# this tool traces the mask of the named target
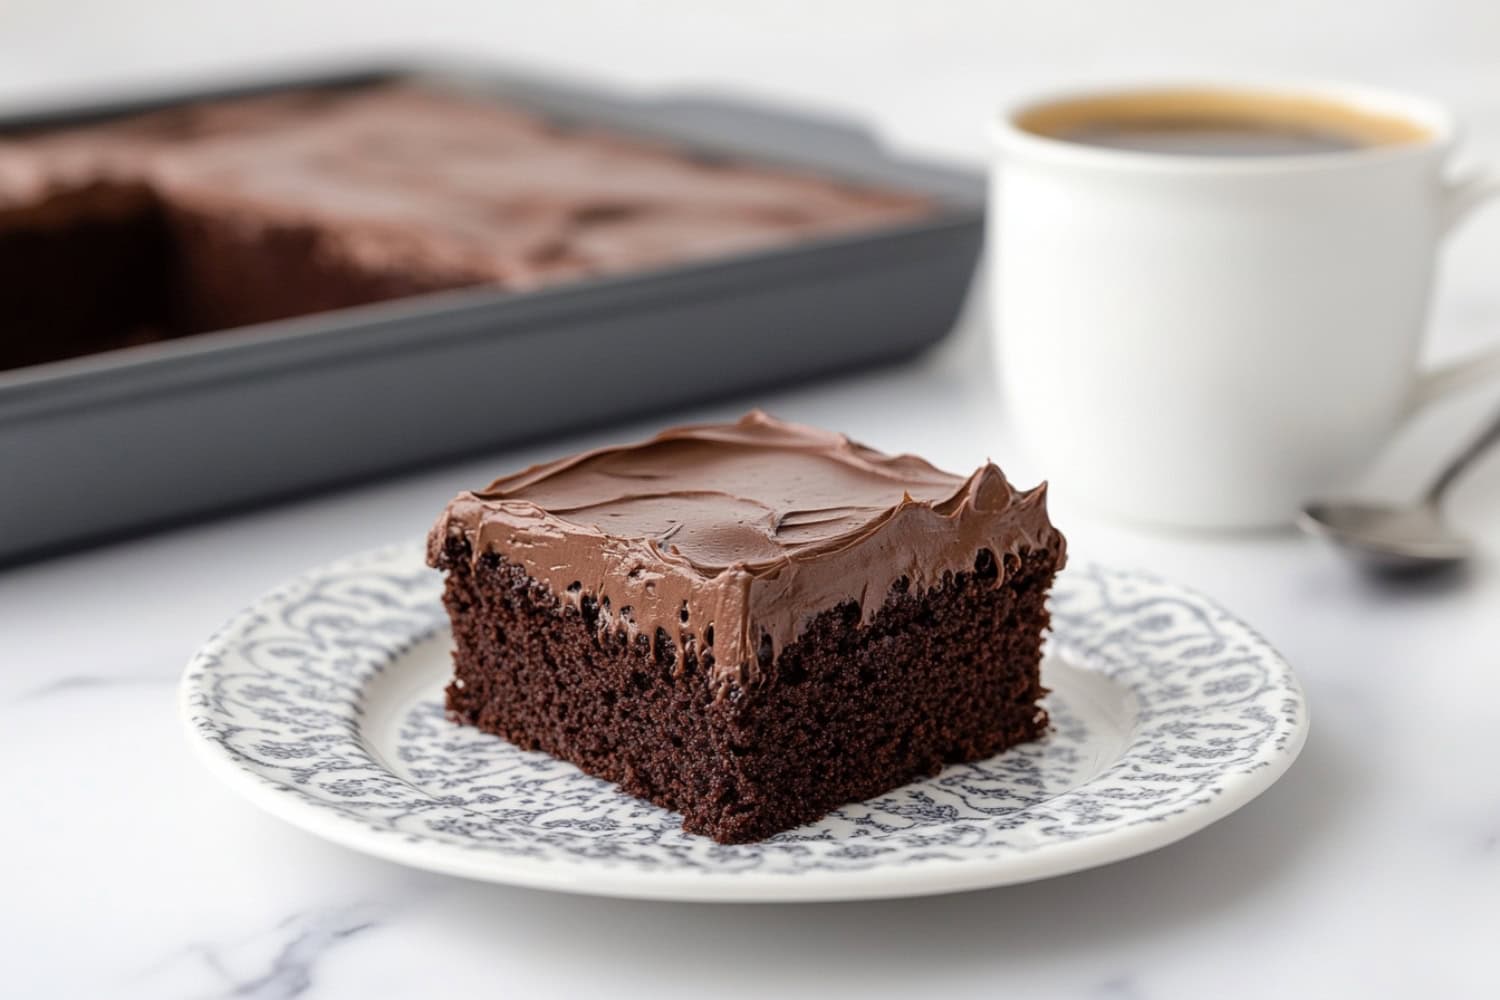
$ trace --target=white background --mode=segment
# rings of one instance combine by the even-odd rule
[[[0,994],[11,996],[265,997],[751,995],[1174,997],[1500,995],[1500,513],[1500,461],[1491,460],[1460,487],[1450,510],[1487,548],[1473,574],[1447,587],[1395,590],[1358,581],[1326,553],[1289,533],[1226,538],[1138,533],[1093,520],[1058,483],[1055,508],[1077,558],[1152,569],[1207,591],[1258,627],[1297,664],[1312,702],[1314,730],[1301,762],[1259,802],[1191,840],[1148,857],[1048,883],[933,900],[803,907],[702,907],[589,900],[470,884],[364,859],[267,819],[220,787],[189,757],[175,717],[175,680],[198,641],[260,592],[313,563],[422,531],[448,496],[529,460],[654,429],[651,420],[0,573],[0,839],[6,871],[0,892]],[[577,3],[61,3],[0,1],[0,103],[9,105],[289,60],[415,50],[481,55],[628,88],[697,87],[759,95],[860,117],[898,147],[981,165],[987,115],[999,101],[1041,86],[1172,73],[1279,73],[1401,86],[1452,102],[1472,124],[1472,155],[1500,157],[1500,3],[1473,2],[1041,3]],[[992,455],[1022,484],[1044,477],[1047,465],[1013,440],[987,370],[983,311],[975,307],[944,349],[904,368],[699,409],[686,416],[732,416],[753,404],[964,469]],[[1500,210],[1490,211],[1457,239],[1435,311],[1432,357],[1449,358],[1500,335]],[[1406,491],[1498,397],[1479,390],[1425,415],[1398,440],[1369,487],[1386,493]]]

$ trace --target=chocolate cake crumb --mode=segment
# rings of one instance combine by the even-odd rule
[[[513,563],[491,553],[474,560],[466,540],[452,539],[439,562],[448,573],[444,599],[454,621],[456,677],[447,689],[447,708],[457,720],[502,737],[523,749],[544,751],[683,816],[683,828],[727,844],[755,841],[812,821],[840,805],[876,796],[952,763],[979,760],[1042,735],[1047,723],[1039,677],[1040,639],[1048,619],[1044,599],[1055,570],[1055,556],[1045,551],[1023,554],[1019,571],[997,588],[973,573],[959,573],[948,586],[919,594],[892,591],[871,623],[864,626],[851,602],[816,614],[800,638],[779,653],[759,684],[741,690],[738,698],[715,699],[694,654],[675,648],[662,659],[590,627],[585,619]]]

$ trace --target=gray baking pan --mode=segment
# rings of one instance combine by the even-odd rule
[[[624,99],[532,78],[493,72],[397,67],[326,74],[288,74],[235,86],[168,93],[107,105],[56,107],[0,117],[0,129],[93,119],[200,99],[279,89],[416,77],[506,98],[552,117],[663,137],[703,152],[804,168],[936,197],[940,211],[908,224],[714,261],[521,293],[476,289],[432,294],[121,350],[0,373],[0,562],[18,561],[194,517],[282,498],[609,420],[908,357],[939,340],[955,321],[983,239],[983,182],[972,175],[893,157],[849,124],[717,97],[688,96]]]

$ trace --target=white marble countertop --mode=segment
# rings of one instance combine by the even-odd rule
[[[721,996],[1184,997],[1500,995],[1500,756],[1500,455],[1475,472],[1452,499],[1453,518],[1483,539],[1484,557],[1467,578],[1444,587],[1396,590],[1360,582],[1319,548],[1287,532],[1230,538],[1137,533],[1094,520],[1057,489],[1056,512],[1080,558],[1151,569],[1209,593],[1261,629],[1297,666],[1311,701],[1314,728],[1303,757],[1282,782],[1238,814],[1171,848],[1111,867],[1032,885],[947,897],[884,903],[716,907],[595,900],[483,885],[412,871],[329,845],[268,817],[221,786],[190,755],[176,717],[175,682],[193,648],[229,615],[282,579],[323,560],[421,532],[448,495],[526,460],[651,430],[647,421],[0,572],[0,840],[8,859],[0,907],[0,995],[77,997]],[[376,14],[367,4],[262,4],[239,19],[189,3],[71,6],[20,0],[0,12],[0,99],[7,101],[289,55],[433,45],[503,56],[637,86],[706,83],[862,114],[900,144],[978,162],[987,108],[1008,93],[1078,78],[1212,68],[1339,76],[1426,90],[1470,114],[1477,151],[1500,153],[1500,9],[1490,3],[1260,4],[1254,10],[1153,0],[1126,5],[897,5],[757,3],[740,18],[705,4],[424,5]],[[914,365],[696,410],[687,417],[732,416],[752,403],[958,468],[994,455],[1022,483],[1047,471],[1013,441],[987,369],[981,310],[972,309],[952,342]],[[1500,211],[1460,236],[1436,312],[1433,357],[1450,357],[1500,332]],[[1474,392],[1424,416],[1397,441],[1370,488],[1393,492],[1412,482],[1498,398],[1493,389]]]

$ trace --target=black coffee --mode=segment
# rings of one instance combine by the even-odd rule
[[[1421,142],[1431,137],[1425,125],[1385,111],[1314,95],[1217,89],[1168,89],[1148,91],[1104,93],[1034,106],[1019,113],[1015,122],[1027,131],[1050,138],[1092,146],[1161,154],[1215,157],[1273,157],[1347,152],[1367,148]]]
[[[1056,138],[1087,145],[1144,152],[1195,156],[1256,157],[1302,155],[1351,151],[1372,145],[1354,137],[1337,133],[1277,126],[1273,123],[1255,124],[1203,121],[1171,121],[1165,122],[1112,123],[1106,122],[1086,124],[1058,132]]]

